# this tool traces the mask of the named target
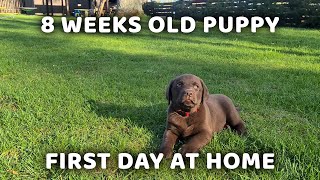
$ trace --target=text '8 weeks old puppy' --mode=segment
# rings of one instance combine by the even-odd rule
[[[246,130],[244,123],[241,118],[231,99],[224,95],[218,94],[212,94],[210,95],[206,86],[200,78],[191,74],[185,74],[175,78],[175,79],[170,82],[166,93],[166,97],[169,103],[167,118],[167,125],[163,137],[159,152],[164,154],[164,158],[171,158],[173,153],[173,147],[178,139],[186,141],[181,147],[180,152],[183,156],[187,153],[194,153],[199,152],[200,149],[210,142],[214,132],[218,132],[224,129],[228,125],[239,134],[244,134]]]

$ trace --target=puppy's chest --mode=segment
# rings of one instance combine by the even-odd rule
[[[184,129],[184,137],[194,134],[198,133],[201,129],[203,129],[206,123],[205,122],[205,114],[204,114],[201,112],[195,112],[197,113],[193,113],[189,115],[191,116],[185,117],[185,122],[184,122],[186,127],[188,128]]]

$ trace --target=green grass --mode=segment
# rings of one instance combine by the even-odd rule
[[[144,20],[143,31],[137,34],[64,34],[59,26],[53,34],[43,34],[40,29],[41,17],[16,15],[5,19],[1,15],[0,26],[0,177],[5,178],[36,178],[69,178],[73,179],[101,178],[186,179],[318,179],[320,163],[320,125],[319,120],[320,104],[320,30],[313,30],[289,28],[277,28],[277,33],[271,34],[265,29],[259,29],[255,35],[250,32],[223,34],[216,29],[211,34],[204,34],[201,29],[191,34],[158,34],[150,33]],[[49,152],[110,152],[114,158],[120,152],[129,152],[135,155],[141,152],[150,153],[156,151],[160,144],[165,125],[167,103],[165,97],[165,89],[169,80],[182,73],[192,73],[201,77],[206,83],[211,93],[222,93],[232,98],[237,106],[242,107],[241,115],[247,125],[249,133],[246,137],[239,137],[228,130],[217,134],[210,143],[201,151],[201,157],[207,153],[250,152],[275,152],[275,170],[255,170],[251,167],[247,170],[207,170],[205,160],[201,158],[197,161],[196,170],[169,170],[169,161],[163,161],[160,170],[118,170],[116,159],[111,159],[107,170],[73,170],[45,169],[45,155]]]

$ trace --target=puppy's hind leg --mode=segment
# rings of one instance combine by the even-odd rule
[[[244,135],[246,134],[246,130],[244,122],[241,118],[238,112],[234,106],[230,111],[228,115],[227,116],[227,123],[231,128],[231,129],[236,131],[239,135]]]
[[[247,133],[247,131],[245,127],[244,122],[240,122],[234,126],[232,126],[230,127],[238,133],[236,134],[242,135],[246,135]]]

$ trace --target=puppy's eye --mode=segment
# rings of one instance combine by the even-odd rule
[[[199,86],[198,85],[194,85],[194,89],[197,90],[198,90]]]
[[[181,87],[183,84],[184,83],[181,82],[177,83],[177,87]]]

